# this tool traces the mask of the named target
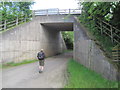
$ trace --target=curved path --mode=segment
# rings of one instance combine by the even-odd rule
[[[7,69],[3,69],[2,74],[2,88],[60,88],[64,87],[65,83],[66,83],[66,79],[65,74],[67,63],[70,58],[72,58],[72,53],[66,53],[64,54],[63,54],[51,57],[46,59],[45,64],[44,72],[39,74],[38,71],[39,70],[38,67],[38,62],[33,63],[29,64],[27,64],[11,68]]]

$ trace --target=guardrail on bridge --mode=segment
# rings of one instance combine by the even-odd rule
[[[61,15],[66,14],[81,14],[81,10],[79,9],[43,9],[39,10],[35,10],[33,11],[33,15],[36,15],[34,16],[39,15],[59,15],[63,14]]]

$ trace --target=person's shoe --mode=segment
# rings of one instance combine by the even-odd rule
[[[43,72],[42,70],[41,73]]]
[[[43,71],[39,70],[39,74],[40,73]]]
[[[43,71],[44,70],[39,70],[39,73],[42,73]]]

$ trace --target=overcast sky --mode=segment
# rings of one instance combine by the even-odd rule
[[[70,9],[68,8],[73,9],[79,8],[78,7],[77,0],[33,0],[36,2],[32,7],[31,9],[33,10],[44,9],[53,8],[66,9]]]

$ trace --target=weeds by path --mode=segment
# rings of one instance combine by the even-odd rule
[[[9,62],[4,64],[0,64],[0,68],[7,68],[17,66],[25,64],[33,63],[39,60],[24,60],[22,61],[17,63],[13,62]],[[45,57],[48,58],[53,56],[48,56],[50,57]]]
[[[5,68],[17,66],[21,65],[26,64],[32,63],[37,61],[39,60],[24,60],[24,61],[16,63],[12,62],[11,62],[4,64],[0,65],[0,68]]]

